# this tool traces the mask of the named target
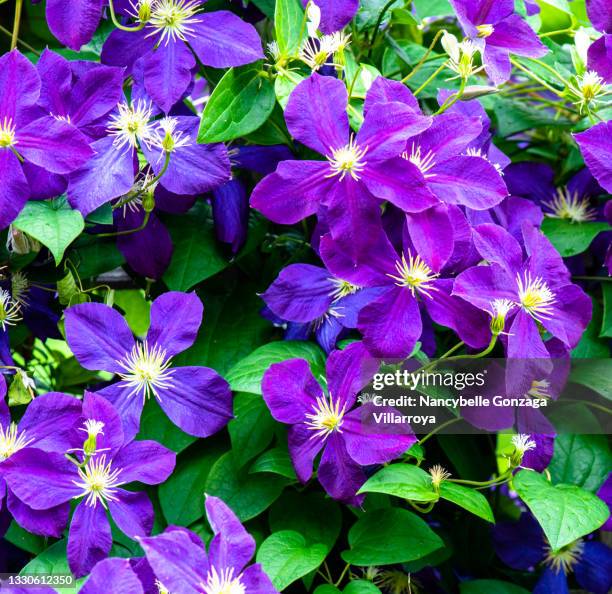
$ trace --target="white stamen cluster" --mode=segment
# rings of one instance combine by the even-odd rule
[[[610,91],[604,80],[596,71],[590,70],[581,75],[576,77],[574,82],[570,83],[568,87],[575,104],[579,109],[580,113],[587,111],[592,107],[596,107],[601,102],[602,98],[610,94]]]
[[[326,438],[332,433],[336,431],[341,432],[341,427],[346,408],[346,404],[341,408],[339,400],[334,401],[332,397],[320,396],[316,399],[316,403],[313,407],[313,412],[305,415],[307,419],[306,425],[310,430],[314,431],[313,437],[319,437]]]
[[[11,423],[6,427],[0,426],[0,460],[5,460],[31,443],[33,439],[27,439],[25,431],[19,432],[16,423]]]
[[[432,484],[437,491],[441,483],[451,477],[451,473],[447,471],[440,465],[435,465],[429,469],[429,472],[431,479]]]
[[[124,103],[118,104],[118,113],[110,117],[110,121],[107,130],[108,133],[115,137],[113,145],[119,149],[124,147],[128,150],[137,148],[139,142],[149,147],[153,144],[156,138],[152,124],[150,122],[152,114],[152,103],[140,99],[131,105]]]
[[[422,259],[419,255],[414,256],[408,251],[408,260],[403,253],[400,259],[395,264],[397,275],[388,274],[387,276],[396,281],[396,285],[409,288],[414,297],[417,292],[431,298],[431,292],[438,289],[431,284],[440,274],[434,273],[431,269]]]
[[[553,313],[552,306],[556,300],[554,293],[552,292],[545,281],[540,277],[533,278],[527,270],[522,276],[518,273],[516,279],[518,289],[519,301],[518,305],[527,313],[538,322],[550,318]]]
[[[549,391],[551,385],[549,381],[544,379],[545,380],[533,380],[531,386],[526,395],[527,396],[536,399],[547,398],[551,398]]]
[[[88,506],[96,506],[98,502],[106,509],[106,501],[116,501],[116,487],[123,484],[118,478],[122,469],[112,469],[112,462],[106,462],[106,457],[104,454],[90,459],[84,467],[77,470],[81,481],[74,480],[72,483],[84,490],[73,498],[83,497],[82,496],[86,497],[85,501]]]
[[[449,57],[447,64],[448,67],[457,74],[459,78],[466,80],[484,68],[482,66],[475,69],[474,62],[474,57],[479,50],[477,46],[472,41],[468,39],[458,42],[457,38],[452,34],[445,32],[441,40],[442,45]]]
[[[526,452],[536,448],[536,443],[531,439],[529,435],[523,434],[517,434],[512,437],[511,441],[517,453],[518,454],[522,455]]]
[[[160,401],[159,391],[172,387],[171,378],[173,371],[169,368],[171,364],[171,358],[167,356],[166,351],[157,344],[150,348],[146,340],[137,343],[125,357],[117,362],[125,371],[117,374],[122,378],[124,385],[132,388],[130,395],[138,394],[147,400],[152,394]]]
[[[342,32],[335,32],[334,34],[312,37],[308,37],[303,43],[300,49],[299,56],[300,60],[310,67],[312,71],[316,71],[325,66],[333,66],[337,68],[341,68],[342,64],[340,60],[336,61],[331,58],[340,52],[344,51],[348,45],[350,40],[350,36]]]
[[[477,25],[476,28],[478,33],[478,37],[482,38],[486,38],[490,36],[494,33],[494,26],[491,24],[480,24],[482,25]]]
[[[422,154],[421,146],[414,143],[412,143],[410,153],[406,151],[402,153],[402,157],[416,166],[421,172],[425,178],[430,178],[435,176],[435,174],[428,173],[431,168],[435,166],[435,154],[430,149],[426,154]]]
[[[196,16],[201,4],[201,0],[153,0],[150,7],[150,16],[148,20],[147,27],[153,29],[147,36],[160,35],[159,43],[164,43],[165,45],[178,39],[184,42],[190,37],[196,36],[193,25],[201,21]]]
[[[179,121],[173,117],[165,117],[155,123],[156,125],[155,131],[156,135],[153,144],[157,146],[167,153],[171,153],[178,148],[186,146],[190,144],[191,140],[190,136],[182,131],[175,131]]]
[[[489,312],[492,318],[490,323],[491,331],[495,335],[503,334],[507,315],[516,306],[513,302],[507,299],[496,299],[491,302],[491,312]]]
[[[544,560],[544,564],[552,568],[555,573],[563,572],[566,575],[572,571],[575,565],[580,559],[584,550],[584,545],[583,540],[579,539],[554,552],[550,546],[546,546],[546,554]]]
[[[348,144],[340,148],[336,149],[330,147],[331,156],[327,156],[330,166],[331,172],[325,176],[328,178],[339,176],[339,180],[342,181],[348,173],[356,182],[360,179],[360,175],[363,171],[367,163],[364,159],[369,147],[362,148],[357,145],[353,136],[351,136]]]
[[[590,207],[589,199],[580,197],[576,191],[572,193],[567,187],[557,189],[555,197],[550,201],[543,204],[550,212],[545,213],[546,217],[564,219],[577,223],[587,222],[595,219],[596,213],[595,209]]]
[[[22,320],[20,303],[14,299],[8,291],[4,289],[0,289],[0,327],[4,332],[8,326],[13,326],[17,323]]]
[[[349,282],[341,279],[332,277],[328,279],[334,286],[333,290],[330,292],[330,296],[337,300],[343,297],[356,293],[360,287]]]
[[[11,274],[11,294],[13,301],[23,307],[27,305],[28,300],[27,296],[30,286],[29,282],[25,274],[19,271]]]
[[[203,589],[203,594],[245,594],[246,590],[245,586],[241,581],[240,576],[234,577],[234,568],[226,568],[217,573],[215,566],[211,567],[207,576],[206,583],[200,584]]]
[[[13,123],[13,119],[5,116],[1,122],[0,120],[0,148],[6,148],[13,147],[17,144],[16,135],[16,127]]]

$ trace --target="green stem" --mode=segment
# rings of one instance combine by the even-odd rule
[[[562,98],[564,97],[563,93],[553,87],[544,81],[539,77],[528,69],[515,60],[511,58],[511,63],[517,68],[551,92]]]
[[[475,481],[460,479],[455,479],[449,478],[448,481],[460,484],[470,485],[480,487],[488,487],[504,481],[511,477],[511,470],[510,470],[497,477],[488,481]]]
[[[113,0],[109,0],[109,10],[112,22],[117,28],[123,31],[132,32],[136,32],[141,30],[145,27],[146,23],[141,21],[136,27],[128,27],[121,24],[117,18],[115,13],[113,4]]]
[[[407,500],[410,506],[420,513],[424,513],[422,514],[429,513],[433,508],[438,500],[430,502],[427,506],[422,507],[418,504],[410,500]]]
[[[606,407],[602,405],[584,400],[575,399],[569,398],[563,398],[563,401],[568,402],[572,402],[581,403],[601,411],[607,414],[612,414],[612,409]]]
[[[431,81],[435,79],[440,72],[446,67],[446,60],[442,65],[438,67],[434,73],[428,77],[426,81],[417,89],[413,92],[414,96],[418,96],[418,95]]]
[[[444,30],[439,30],[434,37],[426,52],[408,75],[400,81],[404,84],[411,79],[414,74],[419,70],[426,61],[433,50],[437,42],[444,32]]]
[[[369,45],[370,45],[367,56],[370,57],[377,37],[379,32],[380,27],[383,19],[387,11],[396,0],[389,0],[384,6],[378,16],[373,32],[371,41]]]
[[[20,23],[23,4],[23,0],[16,0],[12,35],[11,36],[11,44],[10,49],[12,50],[16,48],[19,34]]]
[[[132,229],[114,232],[103,233],[94,235],[98,238],[110,237],[123,236],[131,234],[136,233],[142,230],[147,226],[150,216],[150,212],[146,212],[142,223],[139,227]]]
[[[612,282],[612,277],[607,277],[587,276],[573,276],[572,279],[575,280],[595,281],[602,282]]]
[[[354,118],[361,123],[362,123],[364,119],[362,114],[353,106],[349,103],[347,107],[348,107],[348,111],[351,112]]]
[[[32,46],[26,42],[19,38],[18,38],[16,42],[20,44],[25,48],[39,57],[42,53],[36,49]],[[10,38],[12,38],[12,32],[4,27],[0,25],[0,31],[6,35]]]
[[[550,66],[544,62],[538,59],[534,58],[529,59],[534,62],[549,72],[559,80],[564,86],[568,86],[568,82],[557,72]]]
[[[346,574],[350,567],[350,565],[351,564],[347,563],[344,568],[339,578],[335,584],[334,583],[335,587],[338,587],[344,578]]]
[[[115,210],[135,200],[141,196],[144,192],[156,183],[157,183],[167,170],[170,160],[171,156],[171,152],[165,152],[165,158],[164,163],[159,173],[154,177],[137,192],[133,195],[129,195],[126,199],[121,201],[111,208]],[[103,236],[102,234],[97,236]]]
[[[443,113],[447,110],[453,105],[463,96],[466,86],[467,79],[462,78],[459,90],[445,101],[443,105],[440,108],[434,115],[439,115]]]
[[[418,441],[419,445],[421,445],[429,439],[447,427],[462,420],[461,418],[454,418],[446,421],[435,428],[427,434],[421,439]]]
[[[565,29],[547,32],[539,35],[541,39],[542,38],[545,38],[563,34],[575,33],[573,28],[567,28]]]

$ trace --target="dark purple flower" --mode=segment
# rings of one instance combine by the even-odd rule
[[[575,139],[579,146],[587,166],[595,178],[604,189],[608,192],[612,192],[612,144],[610,140],[612,132],[612,122],[601,122],[591,128],[581,133],[575,134]]]
[[[612,472],[606,480],[599,489],[597,493],[598,497],[604,501],[608,506],[608,508],[612,510]],[[612,515],[601,528],[603,530],[612,531]]]
[[[98,392],[113,403],[121,415],[126,436],[130,439],[137,433],[145,400],[153,395],[171,420],[186,433],[202,437],[209,436],[224,427],[232,416],[231,392],[226,381],[211,369],[204,367],[172,367],[172,357],[193,345],[202,320],[203,306],[195,293],[167,292],[156,299],[151,306],[151,324],[145,339],[136,342],[124,318],[111,307],[97,303],[78,304],[65,311],[65,328],[68,344],[78,360],[86,369],[107,371],[118,375],[121,379]]]
[[[247,565],[254,555],[256,546],[255,541],[242,525],[234,513],[220,498],[206,495],[205,504],[207,518],[214,535],[209,545],[208,554],[202,541],[198,535],[184,528],[170,527],[163,533],[153,537],[139,539],[147,560],[156,576],[159,590],[184,594],[199,594],[203,592],[217,594],[222,592],[248,594],[277,594],[277,591],[259,564]]]
[[[538,523],[531,514],[524,512],[517,522],[499,522],[493,530],[493,540],[496,553],[511,569],[522,571],[530,570],[542,563],[544,568],[533,591],[534,594],[569,594],[568,575],[573,574],[580,587],[593,594],[608,594],[612,585],[612,550],[602,542],[580,539],[555,552],[551,550]]]
[[[129,32],[117,29],[113,31],[104,44],[102,55],[102,62],[110,65],[127,67],[128,75],[139,61],[143,70],[145,91],[166,114],[185,95],[192,81],[192,73],[196,65],[196,57],[203,64],[217,69],[248,64],[264,57],[259,36],[255,28],[229,11],[201,12],[204,2],[200,0],[161,0],[151,3],[151,15],[142,30]]]
[[[40,111],[34,108],[41,94],[41,81],[35,67],[16,50],[0,57],[0,180],[0,230],[14,220],[32,193],[31,185],[36,186],[36,175],[42,171],[54,174],[67,174],[83,165],[93,154],[84,135],[71,124],[51,115],[40,116]]]
[[[59,504],[44,510],[35,510],[21,500],[5,482],[4,474],[15,454],[33,449],[54,452],[64,452],[69,445],[71,433],[81,414],[81,404],[79,400],[66,394],[50,393],[35,398],[29,405],[24,415],[18,423],[11,422],[9,407],[5,401],[6,387],[4,377],[0,374],[0,508],[5,498],[8,510],[20,526],[31,532],[48,536],[60,537],[69,518],[69,504]]]
[[[486,224],[475,227],[473,231],[475,245],[483,258],[489,262],[489,266],[475,266],[461,273],[455,280],[453,293],[486,312],[497,322],[502,330],[508,324],[507,351],[510,358],[546,358],[550,356],[543,342],[539,327],[545,328],[569,348],[576,346],[591,317],[592,301],[578,286],[571,283],[570,275],[559,254],[539,230],[527,223],[523,227],[525,255],[520,245],[507,231],[496,225]]]
[[[69,5],[62,0],[48,0],[46,4],[46,19],[50,30],[60,42],[78,52],[82,46],[90,41],[98,26],[100,21],[105,0],[72,0]]]
[[[510,53],[535,58],[545,55],[548,51],[525,20],[515,13],[513,0],[450,0],[461,26],[468,37],[472,38],[483,50],[483,60],[487,74],[496,85],[508,80],[511,73]]]
[[[377,78],[366,97],[364,122],[356,135],[351,134],[346,110],[348,98],[346,86],[340,80],[315,74],[298,84],[291,95],[284,115],[293,138],[327,158],[323,161],[282,161],[273,174],[267,176],[257,185],[251,196],[251,205],[276,223],[292,224],[321,210],[334,237],[350,238],[355,246],[367,242],[370,226],[377,226],[380,218],[378,200],[388,201],[407,211],[421,211],[438,201],[427,188],[419,172],[400,156],[408,138],[425,130],[431,125],[432,119],[414,111],[414,107],[395,100],[388,101],[381,90],[385,79]]]
[[[323,451],[318,470],[319,482],[333,498],[358,505],[364,498],[355,494],[367,478],[361,466],[385,463],[404,453],[417,440],[408,426],[402,428],[403,433],[379,434],[365,430],[362,421],[364,413],[369,413],[368,405],[353,409],[357,394],[371,379],[378,367],[378,362],[369,355],[361,342],[351,344],[342,351],[333,351],[327,361],[327,389],[325,393],[312,374],[306,361],[302,359],[294,359],[271,365],[265,374],[262,383],[263,397],[275,420],[290,425],[288,439],[289,452],[298,478],[304,483],[312,476],[314,459]]]
[[[363,289],[333,276],[330,272],[323,268],[307,264],[293,264],[283,269],[269,288],[261,296],[272,313],[280,320],[305,326],[308,334],[314,331],[321,346],[328,352],[334,348],[338,337],[345,328],[356,328],[359,311],[378,296],[381,291],[377,288],[369,288]]]
[[[612,33],[612,5],[606,0],[586,0],[586,7],[588,16],[594,28],[603,32]]]
[[[78,453],[71,461],[59,453],[26,448],[11,457],[6,476],[8,487],[34,510],[47,510],[67,503],[74,499],[80,499],[74,511],[69,532],[67,553],[70,568],[78,578],[91,570],[96,563],[107,556],[112,546],[111,530],[106,511],[109,511],[116,525],[131,538],[148,535],[152,529],[154,516],[153,507],[146,493],[125,490],[120,487],[129,483],[159,484],[168,478],[174,468],[176,455],[154,441],[131,441],[125,438],[118,413],[107,400],[94,394],[86,393],[83,403],[83,446],[69,450]]]

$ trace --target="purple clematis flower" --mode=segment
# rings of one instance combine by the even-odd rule
[[[407,211],[420,211],[435,203],[437,198],[427,189],[418,171],[398,155],[404,150],[408,138],[425,130],[431,125],[432,119],[419,113],[405,103],[387,100],[381,89],[385,79],[377,78],[366,97],[364,122],[356,136],[350,132],[347,111],[347,87],[339,80],[314,73],[298,85],[291,94],[285,113],[288,128],[294,138],[313,150],[325,156],[326,161],[282,161],[273,174],[267,176],[257,185],[251,196],[251,205],[276,223],[292,224],[322,210],[334,238],[343,236],[356,246],[368,241],[369,228],[377,225],[380,218],[378,199],[388,201]]]
[[[190,347],[195,340],[202,319],[203,305],[195,293],[167,292],[156,299],[151,306],[151,324],[145,339],[136,342],[124,318],[111,307],[97,303],[78,304],[65,311],[65,327],[68,344],[78,360],[86,369],[107,371],[118,375],[121,379],[98,392],[113,403],[121,415],[126,438],[131,438],[137,433],[145,400],[153,395],[170,419],[187,434],[203,437],[211,435],[224,427],[232,416],[231,392],[226,381],[211,369],[204,367],[172,367],[172,357]]]
[[[83,165],[93,154],[84,135],[71,124],[50,115],[40,117],[40,112],[35,107],[41,93],[41,80],[34,66],[16,50],[0,57],[0,177],[2,181],[0,188],[0,229],[6,227],[19,213],[37,185],[37,177],[43,169],[53,174],[67,174]]]
[[[106,514],[108,510],[117,526],[131,538],[148,535],[152,529],[154,516],[153,507],[146,493],[125,490],[120,486],[137,481],[148,485],[158,484],[166,480],[174,468],[176,456],[173,452],[153,441],[133,441],[125,439],[118,413],[106,399],[87,392],[83,402],[83,423],[81,428],[86,437],[81,448],[72,448],[79,451],[75,459],[69,460],[62,454],[27,448],[14,455],[10,460],[6,478],[8,486],[34,510],[47,510],[80,498],[73,515],[69,532],[67,552],[70,568],[77,577],[87,574],[96,563],[107,556],[112,546],[111,528]]]
[[[201,0],[158,0],[150,3],[150,16],[142,30],[129,32],[117,29],[113,31],[104,44],[101,57],[103,64],[126,67],[128,75],[137,65],[143,69],[145,90],[154,102],[166,113],[186,94],[192,81],[197,58],[202,64],[216,68],[223,68],[248,64],[264,57],[259,36],[255,28],[229,11],[200,12],[205,3]],[[133,17],[135,12],[128,2],[124,3]]]
[[[580,287],[571,283],[569,273],[560,255],[538,229],[526,222],[523,229],[526,256],[519,243],[506,231],[497,225],[487,224],[476,226],[473,231],[474,242],[481,255],[491,265],[473,267],[459,274],[454,283],[453,293],[486,312],[502,326],[510,321],[507,339],[507,357],[524,359],[535,358],[545,359],[550,356],[539,331],[542,326],[569,348],[575,347],[590,320],[592,307],[591,300]]]
[[[204,544],[198,535],[184,528],[170,527],[163,533],[153,537],[139,539],[147,560],[156,576],[159,591],[175,592],[183,594],[199,594],[204,591],[211,594],[228,593],[259,594],[277,594],[277,590],[259,564],[247,565],[254,555],[256,546],[255,541],[242,525],[234,513],[220,498],[206,495],[205,504],[206,514],[214,535],[210,543],[207,555]]]
[[[599,183],[607,192],[612,192],[612,145],[610,142],[610,136],[612,133],[612,122],[601,122],[586,131],[574,135],[588,168]]]
[[[230,179],[230,165],[226,148],[221,144],[204,145],[196,143],[199,119],[191,116],[180,116],[151,121],[153,110],[150,104],[140,100],[131,104],[121,103],[107,122],[108,135],[91,144],[96,154],[83,167],[69,176],[68,197],[70,204],[85,216],[110,200],[123,196],[128,200],[139,204],[147,190],[153,189],[157,183],[169,192],[179,195],[194,195],[210,191]],[[137,170],[137,151],[139,147],[151,167],[134,183]]]
[[[129,559],[109,558],[101,561],[94,566],[84,586],[79,590],[79,594],[98,594],[101,592],[115,592],[118,594],[146,594],[143,586],[137,575],[132,568]]]
[[[494,3],[490,0],[450,0],[461,26],[468,37],[472,38],[482,50],[485,70],[496,86],[510,79],[511,71],[510,53],[528,57],[537,58],[545,55],[548,51],[528,24],[520,16],[515,13],[513,0],[498,0]]]
[[[357,393],[369,382],[380,364],[369,355],[362,342],[350,344],[345,350],[332,352],[327,361],[327,394],[312,375],[306,360],[294,359],[274,364],[265,373],[262,383],[263,397],[274,419],[290,425],[288,440],[289,452],[299,480],[304,483],[312,476],[314,458],[323,450],[318,472],[319,481],[328,494],[338,500],[357,505],[364,499],[355,494],[366,479],[362,466],[388,462],[406,451],[417,440],[408,426],[402,428],[403,433],[385,434],[365,431],[362,422],[364,413],[368,413],[370,404],[353,409]]]
[[[377,288],[361,288],[350,283],[334,277],[324,268],[307,264],[293,264],[281,270],[278,277],[261,297],[271,312],[280,320],[291,322],[295,325],[306,329],[307,336],[314,329],[319,342],[326,352],[332,351],[340,334],[346,328],[356,328],[359,311],[378,296],[381,291]],[[288,338],[295,338],[290,334]]]
[[[45,451],[64,452],[70,443],[70,435],[81,414],[81,402],[74,397],[59,393],[50,393],[37,397],[31,402],[19,423],[11,422],[9,408],[5,400],[7,390],[4,377],[0,375],[0,508],[6,498],[6,506],[19,525],[31,532],[47,536],[60,537],[68,520],[69,512],[69,504],[60,504],[44,510],[35,510],[22,501],[5,482],[4,473],[14,455],[20,452],[32,449]]]
[[[580,587],[593,594],[608,594],[612,585],[612,550],[602,542],[580,539],[558,551],[551,550],[538,523],[529,512],[524,512],[515,523],[505,522],[498,523],[493,530],[493,540],[496,553],[512,569],[522,571],[529,570],[542,563],[544,567],[532,594],[569,594],[568,576],[573,574]]]
[[[347,258],[341,242],[334,242],[328,235],[321,241],[321,255],[327,267],[337,276],[362,287],[377,287],[382,289],[380,296],[360,310],[357,327],[364,337],[364,344],[373,356],[388,358],[405,358],[412,352],[423,331],[422,306],[435,322],[454,329],[468,345],[479,348],[486,345],[490,339],[483,330],[486,326],[486,319],[474,308],[466,307],[459,299],[451,296],[453,280],[439,278],[442,269],[453,253],[454,244],[453,227],[444,204],[440,204],[421,213],[408,215],[400,254],[395,249],[385,234],[381,232],[370,250],[361,254],[355,267]]]

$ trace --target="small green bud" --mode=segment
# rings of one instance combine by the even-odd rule
[[[146,191],[142,200],[142,204],[144,211],[148,213],[152,212],[155,207],[154,188],[150,188]]]

